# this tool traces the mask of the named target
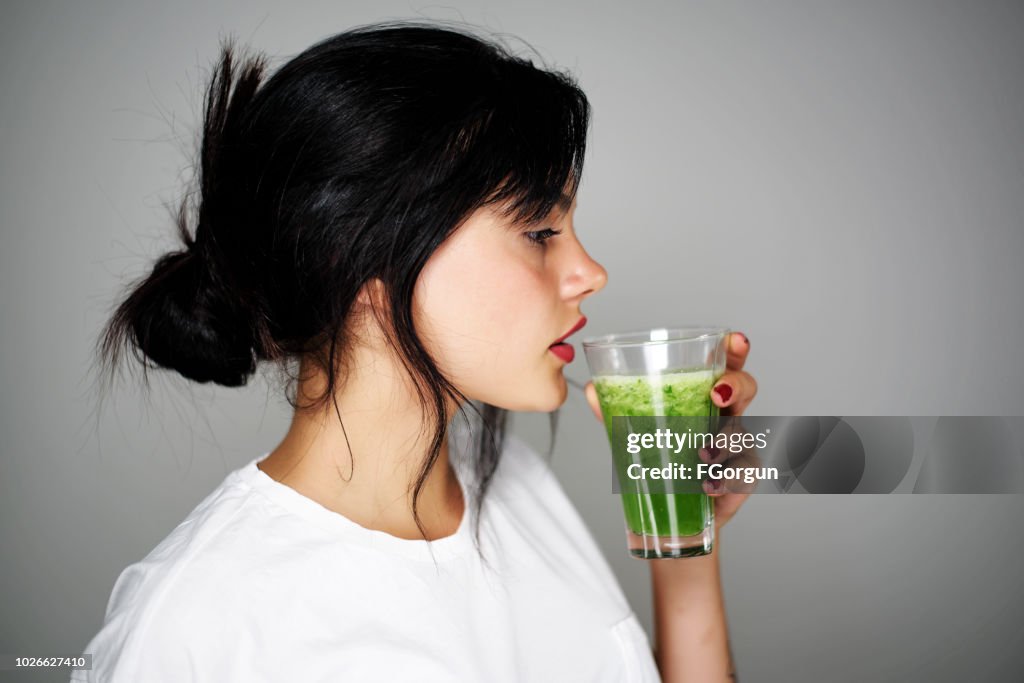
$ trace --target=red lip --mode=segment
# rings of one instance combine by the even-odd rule
[[[580,329],[586,324],[587,320],[586,316],[581,316],[578,322],[567,332],[561,337],[556,340],[552,345],[560,343],[566,338],[574,333]]]
[[[549,347],[549,351],[566,363],[571,363],[574,358],[575,351],[571,345],[563,343],[555,344]]]

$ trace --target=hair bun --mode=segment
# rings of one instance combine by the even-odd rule
[[[233,387],[245,384],[256,367],[252,326],[245,313],[240,311],[222,284],[215,281],[202,255],[193,248],[165,255],[154,265],[152,273],[133,295],[136,305],[126,308],[132,312],[131,325],[136,345],[145,355],[159,366],[175,370],[187,378],[203,383],[211,381],[220,385]]]

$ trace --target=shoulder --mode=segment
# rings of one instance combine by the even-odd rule
[[[87,680],[118,681],[201,680],[188,678],[197,671],[218,672],[232,656],[222,650],[226,642],[239,643],[263,595],[277,592],[274,587],[303,572],[297,564],[315,562],[324,544],[316,536],[317,530],[280,513],[256,492],[229,476],[142,559],[127,566],[117,577],[108,602],[104,622],[85,650],[93,654],[94,677]]]

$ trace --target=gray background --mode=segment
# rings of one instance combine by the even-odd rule
[[[574,71],[594,106],[590,152],[576,220],[581,240],[610,273],[608,289],[583,304],[593,333],[663,324],[722,323],[747,332],[753,343],[748,367],[761,384],[751,414],[1024,415],[1022,274],[1024,198],[1024,7],[1008,2],[585,3],[524,0],[437,5],[395,2],[35,2],[6,3],[0,27],[0,313],[0,434],[0,653],[79,653],[99,625],[117,573],[143,556],[232,469],[273,447],[287,428],[290,410],[262,378],[243,390],[209,389],[156,373],[150,395],[127,381],[100,407],[90,371],[92,344],[119,288],[175,243],[163,203],[176,201],[186,170],[203,82],[222,34],[232,33],[274,57],[275,66],[319,39],[357,23],[387,18],[459,19],[524,38],[549,61]],[[720,534],[725,593],[738,671],[749,681],[1009,680],[1024,661],[1022,499],[1018,496],[758,496]],[[625,554],[619,503],[608,491],[605,436],[575,390],[563,409],[554,467],[610,560],[641,619],[651,627],[647,566]],[[523,413],[514,428],[540,449],[547,447],[547,416]],[[581,353],[566,372],[582,382],[586,371]],[[23,680],[66,680],[42,674]]]

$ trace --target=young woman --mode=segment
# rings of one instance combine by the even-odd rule
[[[202,135],[198,202],[183,201],[177,223],[185,247],[163,257],[117,308],[101,339],[100,355],[111,374],[127,348],[147,367],[169,368],[194,381],[242,386],[265,360],[281,368],[294,420],[280,444],[231,473],[145,559],[124,569],[114,587],[102,628],[87,645],[94,669],[75,674],[88,681],[583,681],[728,680],[732,675],[716,553],[700,559],[651,562],[658,627],[657,659],[604,557],[543,458],[504,430],[507,411],[555,411],[566,399],[565,359],[549,347],[585,322],[580,303],[603,288],[608,274],[583,248],[572,224],[590,114],[586,97],[567,74],[539,67],[470,32],[426,23],[397,22],[359,27],[317,43],[265,78],[263,57],[241,59],[229,42],[209,82]],[[741,413],[757,391],[754,379],[741,370],[750,344],[737,333],[731,340],[730,368],[712,397],[725,413]],[[744,497],[730,493],[716,499],[718,524],[727,521]],[[592,385],[585,394],[600,419]]]

